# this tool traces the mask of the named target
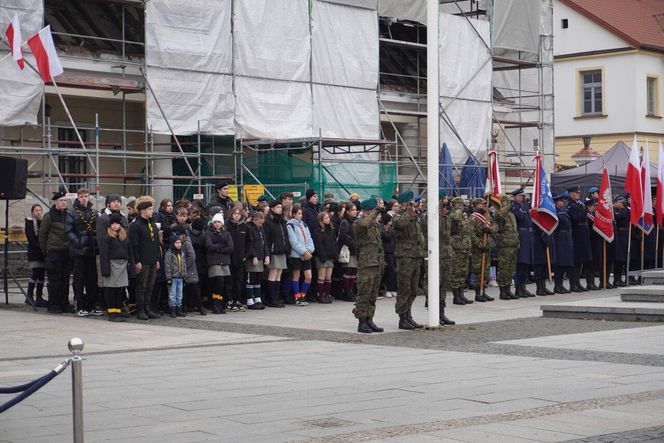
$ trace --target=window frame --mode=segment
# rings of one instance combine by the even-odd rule
[[[655,74],[646,74],[646,98],[645,102],[646,106],[646,117],[660,118],[660,95],[659,76]],[[653,93],[651,98],[650,91],[650,84],[651,80],[653,83]],[[652,110],[650,109],[651,101],[652,97]]]
[[[605,90],[606,78],[604,66],[595,66],[591,67],[587,67],[576,69],[577,81],[577,95],[576,99],[577,105],[577,114],[576,118],[602,118],[607,117],[606,111],[607,107],[606,95]],[[591,83],[595,89],[592,94],[591,100],[592,112],[585,112],[585,90],[584,75],[590,73],[599,73],[601,79],[598,85]],[[597,112],[595,107],[597,99],[595,97],[596,91],[601,94],[600,102],[601,106],[601,111]]]

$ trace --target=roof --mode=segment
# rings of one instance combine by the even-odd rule
[[[585,146],[570,157],[575,158],[585,158],[598,157],[602,155],[598,152],[592,149],[593,148],[589,146]]]
[[[664,53],[664,0],[559,0],[564,4],[606,29],[636,48],[652,49]]]

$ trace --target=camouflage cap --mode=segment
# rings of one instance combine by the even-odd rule
[[[480,198],[475,198],[472,202],[473,206],[475,206],[480,204],[484,204],[487,202],[484,199]]]
[[[464,199],[462,197],[456,196],[458,197],[454,197],[451,201],[452,204],[462,204],[464,203]]]

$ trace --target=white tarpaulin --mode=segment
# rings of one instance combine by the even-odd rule
[[[537,53],[539,46],[540,25],[541,7],[540,2],[533,0],[494,0],[493,15],[493,46],[496,48],[523,51],[531,53]]]
[[[375,90],[364,90],[322,85],[314,85],[314,130],[317,136],[319,127],[324,138],[358,139],[377,140],[379,136],[379,111]]]
[[[27,124],[36,125],[43,88],[43,83],[40,77],[27,66],[21,71],[17,63],[9,56],[0,62],[0,126],[17,126]],[[23,42],[43,28],[43,5],[41,0],[14,0],[10,2],[0,1],[0,31],[3,36],[12,17],[17,13],[20,24]],[[24,50],[24,57],[31,65],[36,67],[35,61],[25,45]],[[0,44],[0,59],[10,53],[6,44]]]
[[[183,2],[177,0],[152,0],[146,4],[146,54],[147,76],[167,119],[176,134],[184,135],[197,133],[199,121],[201,133],[222,135],[234,133],[233,115],[234,103],[232,91],[231,62],[232,45],[231,32],[231,0],[208,1],[198,0]],[[168,134],[169,129],[151,93],[147,93],[148,121],[155,133]]]
[[[490,28],[489,22],[466,18],[442,13],[440,17],[439,52],[440,60],[440,86],[441,106],[444,111],[440,124],[440,141],[447,144],[454,162],[464,164],[471,152],[480,162],[484,157],[492,128],[492,55],[487,46],[490,40]]]
[[[379,13],[381,16],[397,18],[403,20],[410,20],[426,24],[427,6],[426,0],[380,0]]]

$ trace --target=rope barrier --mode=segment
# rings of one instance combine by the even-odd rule
[[[71,358],[62,363],[45,375],[34,380],[28,383],[12,387],[0,387],[0,394],[22,393],[1,405],[0,406],[0,414],[4,412],[22,401],[40,389],[63,371],[71,362]]]

